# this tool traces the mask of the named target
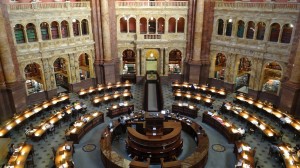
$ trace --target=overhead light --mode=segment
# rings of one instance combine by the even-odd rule
[[[72,22],[76,22],[76,19],[73,19]]]
[[[290,27],[294,27],[293,24],[290,24]]]
[[[229,22],[232,22],[232,19],[229,19]]]
[[[153,20],[153,17],[149,18],[152,20]]]

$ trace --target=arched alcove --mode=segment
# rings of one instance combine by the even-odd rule
[[[231,36],[232,32],[232,25],[233,27],[232,19],[228,19],[226,25],[226,36]]]
[[[135,65],[136,59],[135,53],[134,51],[130,49],[125,49],[127,50],[124,50],[122,54],[123,68],[123,74],[135,74],[136,72],[136,63]]]
[[[51,27],[52,39],[58,39],[59,37],[59,33],[58,29],[59,31],[59,26],[58,22],[55,21],[51,23]]]
[[[41,23],[40,26],[41,32],[42,40],[49,40],[50,39],[49,32],[49,24],[45,22]]]
[[[148,26],[148,31],[151,35],[152,34],[156,33],[156,19],[152,17],[150,19],[149,17]]]
[[[270,36],[269,41],[274,42],[278,42],[280,30],[280,25],[278,23],[274,23],[271,25]]]
[[[78,20],[74,19],[73,18],[72,24],[73,32],[74,36],[79,36],[80,34],[80,22]]]
[[[85,80],[89,78],[90,78],[91,71],[91,67],[90,58],[88,54],[87,53],[83,53],[85,54],[81,54],[79,57],[79,61],[78,59],[79,65],[79,70],[80,76],[80,80]]]
[[[259,40],[264,40],[266,26],[267,25],[263,22],[259,22],[257,25],[257,32],[256,39]]]
[[[142,34],[146,34],[147,32],[147,19],[143,17],[144,18],[140,18],[140,33]]]
[[[245,29],[245,25],[244,21],[240,20],[238,21],[237,34],[238,39],[239,38],[243,38],[244,30]]]
[[[240,57],[238,69],[237,76],[235,80],[235,90],[237,90],[241,92],[246,92],[247,94],[249,85],[250,77],[251,67],[252,65],[250,60],[246,57],[242,57],[241,59]]]
[[[57,86],[61,86],[65,88],[68,88],[69,82],[69,77],[67,60],[63,58],[57,58],[54,62],[53,66],[54,68],[55,77],[56,83]]]
[[[176,49],[175,49],[171,51],[170,50],[169,57],[169,74],[180,74],[181,72],[181,68],[182,56],[182,52],[180,50]]]
[[[62,38],[66,38],[69,37],[69,25],[67,21],[65,20],[61,22],[61,30]]]
[[[88,20],[87,19],[83,19],[81,22],[81,25],[82,35],[88,35],[89,33],[89,27]]]
[[[216,56],[215,67],[214,72],[214,76],[215,78],[220,80],[224,80],[225,76],[226,63],[226,59],[227,60],[225,55],[222,53],[218,53]]]
[[[292,35],[293,29],[293,25],[291,24],[285,24],[283,27],[281,39],[281,43],[290,43]]]
[[[136,19],[134,18],[130,18],[129,21],[129,32],[132,33],[136,33]]]
[[[184,33],[185,23],[185,19],[182,17],[180,17],[177,22],[177,32],[180,33]]]
[[[246,37],[248,39],[253,39],[255,30],[255,23],[253,21],[249,21],[248,23]]]
[[[16,24],[14,27],[14,30],[16,42],[18,44],[25,43],[24,27],[24,26],[20,24]]]
[[[218,19],[218,29],[217,34],[219,35],[223,35],[224,23],[225,22],[221,19]]]
[[[159,18],[158,21],[158,31],[157,29],[158,34],[164,34],[165,28],[165,19],[163,18]]]
[[[43,75],[41,70],[41,66],[39,64],[35,63],[27,64],[24,70],[26,83],[27,93],[28,94],[32,94],[43,91],[44,89],[44,84],[42,75]]]
[[[176,19],[172,17],[173,18],[170,18],[168,22],[169,22],[169,26],[168,31],[170,33],[175,33],[176,27]]]
[[[266,65],[263,71],[262,84],[263,82],[262,91],[265,92],[271,93],[277,95],[278,95],[280,89],[282,76],[283,72],[281,67],[279,63],[275,62],[271,62],[267,64]]]
[[[36,28],[34,24],[30,23],[26,25],[26,30],[28,42],[36,42],[37,40],[36,32]]]
[[[122,17],[121,19],[120,17],[120,32],[123,33],[127,33],[128,32],[127,27],[127,18],[126,17]]]

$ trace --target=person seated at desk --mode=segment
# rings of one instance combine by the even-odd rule
[[[81,103],[81,106],[83,110],[87,110],[87,105],[85,103]]]
[[[80,120],[83,121],[85,123],[89,122],[88,121],[88,119],[86,117],[82,116],[81,115]]]
[[[13,154],[14,152],[16,147],[15,146],[13,142],[9,147],[8,152],[8,156],[6,157],[10,158]]]
[[[238,132],[239,131],[241,135],[245,134],[245,129],[241,128],[238,128]]]

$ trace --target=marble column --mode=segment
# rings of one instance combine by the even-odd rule
[[[136,51],[136,56],[137,54],[136,61],[136,72],[137,76],[140,76],[140,59],[141,55],[140,57],[141,53],[141,49],[139,48],[137,48]]]
[[[110,7],[109,9],[108,2],[110,0],[101,0],[101,15],[102,33],[103,51],[104,57],[104,61],[110,61],[112,60],[111,47],[110,30],[110,26],[109,11]]]
[[[201,1],[197,1],[196,6],[196,14],[195,24],[194,41],[194,47],[193,56],[192,60],[195,61],[200,61],[201,53],[202,35],[203,25],[204,7],[204,1],[200,0]]]
[[[164,48],[164,56],[165,64],[164,62],[165,68],[164,66],[165,72],[164,70],[164,75],[168,76],[169,72],[169,59],[168,48]]]
[[[158,64],[160,65],[159,70],[159,75],[164,75],[163,72],[164,65],[163,62],[164,57],[163,52],[163,48],[160,48],[159,51],[160,54],[159,59],[160,63]]]
[[[141,76],[144,76],[145,75],[146,67],[146,63],[145,52],[143,48],[141,51]]]

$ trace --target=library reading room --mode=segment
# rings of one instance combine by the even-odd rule
[[[300,168],[300,0],[0,0],[0,168]]]

